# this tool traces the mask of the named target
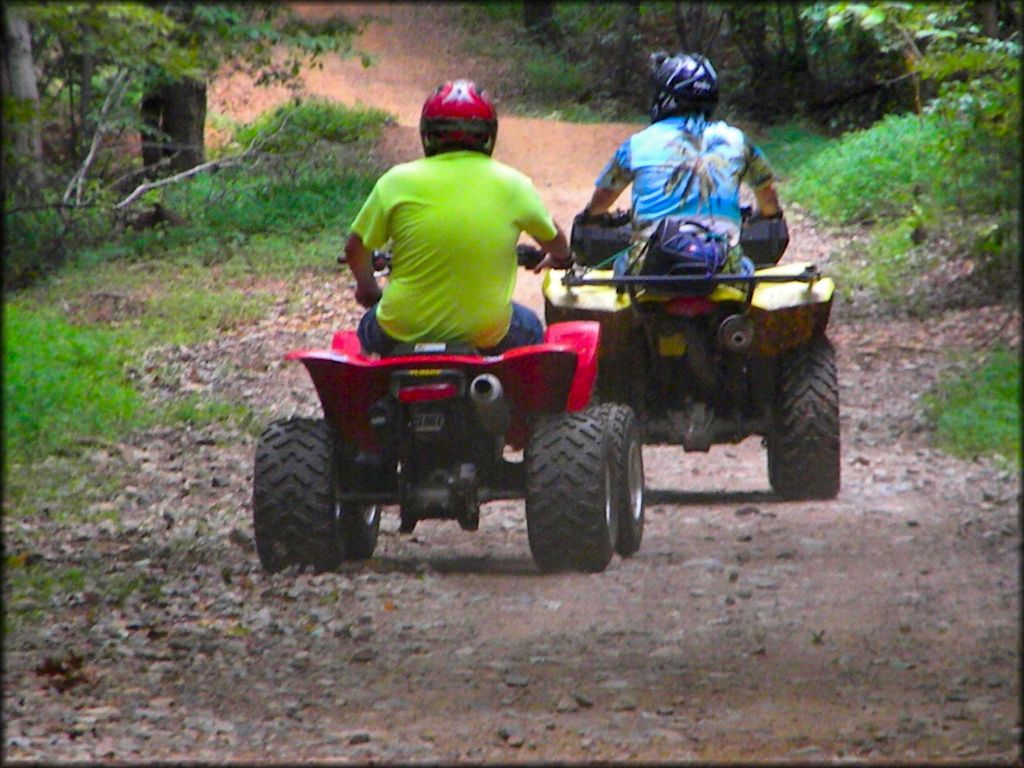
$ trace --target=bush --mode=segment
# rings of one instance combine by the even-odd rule
[[[993,352],[986,363],[975,366],[962,375],[942,381],[926,399],[926,411],[937,432],[937,440],[942,447],[955,455],[968,458],[999,454],[1021,466],[1021,416],[1020,412],[1021,384],[1021,367],[1019,355],[1006,349],[1000,349]]]
[[[523,63],[522,73],[527,96],[533,101],[556,103],[575,102],[590,88],[586,71],[580,64],[568,60],[557,53],[535,50]]]
[[[1004,154],[992,151],[991,142],[970,134],[968,127],[938,114],[888,116],[871,128],[846,134],[802,166],[802,174],[788,187],[790,196],[829,221],[847,223],[905,216],[918,204],[940,211],[955,209],[961,213],[976,212],[987,213],[1016,206],[1019,199],[1019,165],[1007,166]]]
[[[324,141],[342,144],[376,140],[379,136],[383,125],[391,119],[387,112],[371,108],[351,108],[322,98],[281,105],[259,116],[256,120],[237,129],[233,139],[244,148],[256,143],[263,151],[275,153],[291,153],[307,151],[318,142]]]

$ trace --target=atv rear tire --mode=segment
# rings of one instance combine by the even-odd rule
[[[540,571],[547,572],[574,570],[595,573],[604,570],[612,558],[617,537],[617,506],[613,502],[612,452],[603,414],[599,409],[589,409],[581,412],[560,414],[542,419],[534,429],[526,449],[525,458],[527,478],[526,511],[528,539],[533,558]]]
[[[840,438],[838,382],[834,348],[824,335],[819,335],[806,345],[791,352],[781,361],[774,427],[767,440],[769,480],[776,493],[787,499],[829,499],[837,496],[840,486]]]
[[[312,566],[316,571],[331,570],[340,564],[343,554],[338,526],[333,466],[334,434],[325,420],[300,419],[296,418],[272,422],[259,438],[254,465],[253,498],[254,532],[257,551],[262,565],[267,571],[276,572],[290,565]]]
[[[618,404],[606,404],[599,407],[605,419],[608,438],[611,442],[612,468],[612,499],[616,509],[618,525],[615,549],[621,557],[629,557],[639,550],[642,538],[645,518],[644,505],[644,473],[642,455],[642,440],[639,423],[631,407]]]

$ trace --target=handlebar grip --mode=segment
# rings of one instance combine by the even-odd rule
[[[535,268],[542,260],[545,254],[541,249],[525,244],[517,245],[517,261],[518,265],[529,269]]]

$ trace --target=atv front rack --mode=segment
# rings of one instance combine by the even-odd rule
[[[746,284],[755,285],[762,283],[806,282],[812,284],[822,277],[816,266],[808,265],[803,271],[795,274],[748,275],[730,274],[721,274],[708,277],[693,275],[624,275],[606,278],[588,277],[588,272],[577,273],[572,271],[567,272],[562,278],[562,284],[567,287],[590,286],[610,286],[628,288],[685,289],[697,284],[714,286],[721,284]]]

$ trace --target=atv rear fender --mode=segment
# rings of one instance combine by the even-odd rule
[[[835,287],[833,279],[823,276],[806,277],[811,264],[802,262],[760,269],[748,280],[755,285],[747,310],[753,323],[755,334],[751,353],[763,357],[774,356],[805,343],[826,328],[829,319]],[[547,322],[582,320],[599,321],[602,326],[601,365],[621,366],[630,338],[630,296],[612,283],[618,281],[611,270],[589,270],[584,278],[592,282],[570,286],[549,272],[545,277],[543,286]],[[715,304],[726,302],[745,302],[745,293],[736,285],[720,283],[706,297]],[[640,293],[637,300],[642,303],[664,303],[672,298],[671,293]]]
[[[535,417],[541,414],[583,410],[589,402],[597,370],[600,324],[596,322],[576,321],[554,324],[547,328],[543,343],[511,349],[501,355],[488,357],[459,354],[421,354],[381,358],[364,357],[356,332],[336,331],[330,349],[304,349],[287,353],[286,360],[300,360],[308,370],[321,401],[325,417],[339,432],[343,439],[357,443],[363,450],[374,451],[379,447],[367,415],[372,405],[389,394],[392,373],[398,370],[456,368],[464,371],[468,381],[487,372],[499,378],[510,405],[510,423],[505,442],[517,449],[525,447]]]

